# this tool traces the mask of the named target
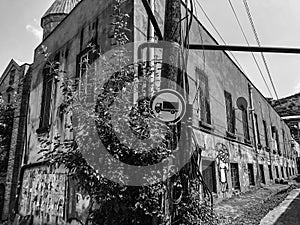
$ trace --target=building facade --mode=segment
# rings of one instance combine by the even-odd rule
[[[192,108],[192,127],[191,131],[193,138],[192,147],[201,149],[202,153],[201,167],[204,180],[214,197],[220,199],[228,197],[240,192],[244,192],[261,185],[268,185],[276,179],[291,177],[298,173],[292,148],[296,145],[293,140],[288,127],[260,92],[224,51],[194,51],[190,50],[187,68],[189,90],[188,101]],[[66,75],[70,78],[82,78],[85,73],[85,64],[94,61],[93,46],[101,53],[107,52],[116,45],[115,33],[115,22],[113,18],[115,1],[84,0],[80,1],[72,0],[56,0],[43,17],[41,23],[44,30],[44,37],[42,42],[35,50],[31,74],[31,89],[29,103],[27,126],[27,142],[19,196],[19,204],[18,213],[22,215],[33,215],[34,224],[62,224],[73,215],[83,219],[90,204],[90,197],[73,190],[67,175],[67,171],[63,168],[53,170],[45,165],[42,158],[42,147],[38,139],[46,138],[51,142],[58,134],[65,139],[72,138],[72,132],[68,126],[72,115],[64,113],[62,104],[64,96],[61,87]],[[129,30],[125,32],[130,42],[142,42],[151,39],[148,27],[149,19],[141,1],[127,0],[121,9],[129,15],[127,21]],[[195,17],[189,33],[189,43],[218,44]],[[156,1],[153,5],[154,15],[163,34],[164,11],[165,7],[163,0]],[[154,54],[159,60],[161,52],[155,50]],[[80,196],[80,201],[74,202],[74,195]],[[184,15],[185,10],[183,5],[182,10]]]
[[[1,159],[0,198],[0,220],[6,220],[15,213],[15,198],[17,191],[18,183],[25,145],[25,133],[26,115],[29,97],[30,81],[30,65],[28,64],[19,65],[12,59],[0,78],[0,91],[2,100],[1,104],[6,105],[10,113],[2,111],[3,115],[0,115],[1,119],[1,125],[5,124],[1,131],[1,141],[6,143],[1,145]],[[7,138],[4,141],[3,137]]]

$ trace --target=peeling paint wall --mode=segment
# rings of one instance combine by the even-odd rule
[[[34,215],[34,224],[38,225],[47,224],[63,224],[66,216],[65,212],[66,190],[66,175],[65,171],[61,170],[57,171],[52,170],[48,167],[45,166],[41,167],[25,169],[23,177],[22,188],[20,196],[19,213],[24,216],[27,215]]]
[[[224,51],[199,51],[190,50],[187,70],[189,81],[189,103],[193,104],[193,127],[197,141],[202,150],[202,159],[215,163],[215,178],[217,185],[217,192],[215,195],[222,198],[231,196],[237,192],[244,192],[253,188],[250,184],[248,164],[252,164],[255,185],[258,185],[257,180],[263,181],[261,171],[259,164],[263,166],[263,175],[266,185],[271,182],[269,170],[271,165],[273,181],[276,177],[275,166],[279,168],[279,178],[286,177],[286,168],[295,168],[295,158],[291,156],[291,146],[289,140],[292,140],[288,127],[259,91]],[[201,108],[197,101],[198,90],[196,70],[200,70],[207,76],[209,93],[209,104],[211,115],[211,123],[207,126],[203,126],[199,123],[202,122],[198,113]],[[253,86],[252,93],[254,113],[257,115],[258,132],[256,132],[256,141],[258,141],[257,134],[259,133],[261,148],[254,147],[254,133],[253,131],[256,127],[252,127],[252,118],[248,109],[247,116],[249,127],[250,140],[245,143],[242,115],[242,111],[238,109],[236,102],[239,97],[245,98],[249,108],[250,98],[248,86]],[[218,163],[218,144],[221,144],[227,148],[229,153],[229,163],[238,163],[238,170],[240,190],[233,190],[230,165],[226,173],[228,185],[227,191],[224,190],[220,177],[224,177],[224,174],[220,175],[221,171],[226,171],[217,167],[228,167],[222,163]],[[135,1],[135,41],[141,41],[146,40],[148,18],[141,2]],[[216,44],[216,42],[206,29],[202,26],[200,22],[194,19],[190,33],[190,43],[195,44]],[[230,92],[235,113],[235,138],[230,138],[227,134],[227,121],[224,91]],[[159,14],[158,19],[159,26],[163,32],[164,0],[157,0],[155,3],[155,15]],[[272,137],[271,126],[275,126],[278,131],[279,140],[279,144],[281,155],[275,147],[275,142],[270,138]],[[266,121],[267,132],[270,151],[267,150],[266,141],[263,124],[263,120]],[[181,24],[183,28],[187,21],[183,20]],[[281,173],[281,166],[284,167],[284,174]],[[183,18],[185,14],[184,8],[182,12]],[[283,139],[283,132],[285,136]]]

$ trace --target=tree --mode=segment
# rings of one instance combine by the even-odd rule
[[[1,96],[0,98],[0,172],[2,172],[6,173],[7,171],[9,152],[10,146],[12,133],[13,125],[13,106],[10,104],[6,104],[2,98]]]

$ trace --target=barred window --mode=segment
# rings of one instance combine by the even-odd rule
[[[199,119],[204,122],[208,124],[211,124],[211,117],[210,106],[209,93],[208,78],[206,74],[201,70],[198,68],[196,68],[197,80],[198,86],[197,84],[198,92],[198,97],[199,115]]]
[[[235,133],[235,111],[233,107],[232,98],[231,94],[229,92],[225,91],[224,90],[225,100],[226,111],[227,121],[227,131],[233,134]]]

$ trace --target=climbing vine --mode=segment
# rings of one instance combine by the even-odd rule
[[[62,165],[67,169],[69,177],[74,180],[90,195],[93,204],[90,208],[88,220],[90,224],[125,225],[140,224],[144,225],[151,224],[168,224],[172,219],[172,224],[197,224],[202,223],[215,224],[215,217],[210,206],[200,195],[203,179],[199,176],[191,176],[187,173],[182,173],[164,182],[151,182],[147,185],[135,187],[126,185],[122,165],[110,175],[117,178],[120,182],[114,182],[103,176],[86,159],[84,155],[97,151],[97,145],[93,145],[92,141],[89,141],[89,148],[85,150],[81,147],[91,136],[92,128],[96,124],[98,136],[109,153],[115,158],[130,165],[139,166],[153,165],[172,155],[169,144],[172,131],[169,126],[157,120],[153,120],[149,107],[149,99],[145,98],[138,101],[137,105],[132,105],[131,93],[134,93],[135,86],[127,83],[134,83],[136,65],[121,67],[119,71],[115,71],[115,65],[110,64],[101,54],[97,52],[99,60],[102,66],[102,73],[112,73],[110,79],[97,93],[95,110],[87,104],[87,98],[78,90],[82,84],[80,80],[72,80],[71,78],[56,76],[56,79],[61,79],[61,90],[64,98],[59,108],[59,113],[70,119],[65,119],[65,131],[69,131],[69,136],[58,132],[51,139],[48,135],[39,137],[43,159],[49,162],[51,166],[58,167]],[[129,41],[127,35],[129,31],[127,21],[130,16],[122,11],[122,6],[127,0],[115,0],[112,18],[112,25],[113,29],[112,42],[119,47],[115,55],[119,62],[127,64],[126,50],[121,48]],[[147,146],[142,143],[126,142],[125,146],[120,140],[124,141],[132,139],[132,134],[142,139],[149,139],[151,144]],[[98,160],[106,166],[108,171],[112,167],[109,159],[99,156]],[[94,74],[97,63],[92,66],[86,62],[87,76]],[[51,69],[54,74],[59,74],[58,62],[50,62]],[[200,173],[199,167],[187,166],[184,171],[197,170],[196,174]],[[142,63],[142,72],[146,77],[149,72],[149,68]],[[49,54],[44,47],[41,53],[45,55],[46,60],[49,61]],[[184,186],[182,180],[188,181]],[[189,164],[197,164],[197,160]],[[91,50],[95,47],[90,43]],[[127,108],[130,113],[124,113]]]

